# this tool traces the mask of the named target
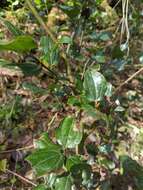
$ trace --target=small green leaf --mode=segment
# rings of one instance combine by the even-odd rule
[[[14,39],[10,41],[0,41],[0,50],[9,50],[14,51],[20,53],[24,53],[28,52],[33,49],[37,48],[37,46],[35,42],[32,37],[27,35],[28,36],[24,35],[23,36],[19,36]]]
[[[112,96],[112,88],[113,88],[111,83],[107,83],[107,88],[105,94],[105,96],[110,97]]]
[[[77,17],[80,13],[80,10],[81,8],[78,3],[74,2],[73,4],[75,4],[73,6],[69,5],[60,5],[60,7],[64,13],[66,13],[69,17],[73,19],[73,18]]]
[[[43,134],[40,138],[40,139],[35,142],[36,148],[40,149],[44,149],[47,148],[49,150],[55,150],[60,151],[61,149],[62,148],[58,145],[54,144],[50,138],[49,137],[48,133],[43,133]]]
[[[56,181],[55,186],[55,190],[72,190],[72,180],[71,176],[65,176],[67,177],[58,178]]]
[[[5,159],[1,160],[0,161],[0,171],[5,172],[7,164],[7,160]]]
[[[71,37],[67,36],[62,36],[59,41],[59,43],[66,44],[72,44],[72,40]]]
[[[64,157],[60,151],[58,150],[60,149],[51,149],[43,148],[45,149],[41,149],[36,151],[29,156],[28,155],[27,160],[31,163],[32,167],[36,170],[38,176],[40,176],[48,172],[62,168],[64,161]]]
[[[72,96],[70,97],[69,98],[67,103],[70,105],[75,106],[80,106],[80,99],[79,101],[78,97]]]
[[[69,172],[71,168],[75,165],[81,164],[83,160],[84,159],[80,156],[76,155],[72,156],[71,155],[68,159],[67,158],[66,167]]]
[[[102,98],[106,95],[107,87],[108,84],[106,80],[102,74],[98,72],[94,69],[90,70],[87,70],[84,77],[84,85],[83,83],[84,87],[85,93],[86,96],[89,101],[100,101],[104,99]]]
[[[99,63],[105,63],[106,61],[105,56],[102,51],[100,51],[95,54],[97,55],[93,55],[92,58],[93,59],[97,61]]]
[[[46,185],[41,184],[39,185],[32,190],[49,190],[44,186]]]
[[[58,45],[53,42],[49,37],[45,36],[44,36],[42,37],[41,38],[40,43],[43,54],[43,56],[41,58],[43,62],[43,64],[51,66],[53,65],[57,65],[59,61],[59,50]]]
[[[26,82],[25,81],[22,85],[23,88],[30,91],[34,94],[39,95],[37,94],[42,95],[43,95],[47,93],[48,92],[47,89],[42,89],[44,88],[39,87],[34,84]]]
[[[55,173],[49,173],[46,177],[45,175],[45,180],[47,187],[51,188],[52,189],[53,189],[55,182],[57,178],[57,174]]]
[[[56,137],[59,144],[63,145],[64,148],[75,148],[80,142],[82,138],[82,132],[79,131],[76,127],[74,118],[70,117],[66,117],[62,122],[60,125],[60,126],[56,131]]]
[[[142,65],[143,63],[143,54],[141,54],[139,58],[139,61]]]
[[[24,33],[18,28],[12,24],[12,23],[7,20],[1,18],[4,24],[13,35],[13,36],[17,37],[16,36],[24,35]]]

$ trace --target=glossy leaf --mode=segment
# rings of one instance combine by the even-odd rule
[[[35,42],[32,37],[27,35],[28,36],[24,35],[23,36],[19,36],[14,39],[10,41],[0,41],[0,50],[9,50],[14,51],[20,53],[24,53],[28,52],[33,49],[37,48],[37,46]]]
[[[55,190],[72,190],[72,180],[71,176],[65,176],[67,177],[58,178],[56,181],[55,186]]]
[[[56,131],[56,136],[58,143],[62,145],[65,148],[75,148],[80,142],[82,138],[82,132],[79,131],[76,127],[74,118],[70,117],[66,117],[62,122],[59,127]]]
[[[93,70],[87,70],[85,74],[84,81],[84,88],[86,96],[89,101],[101,101],[106,94],[107,86],[107,82],[103,75],[95,70],[96,69],[91,69]]]
[[[27,160],[31,163],[32,167],[36,170],[38,176],[40,176],[48,172],[62,168],[64,160],[64,158],[62,154],[59,150],[60,149],[53,149],[43,148],[45,149],[41,149],[37,150],[31,154],[31,155],[27,157]]]

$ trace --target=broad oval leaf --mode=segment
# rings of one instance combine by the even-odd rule
[[[88,100],[91,101],[99,101],[103,100],[103,99],[106,94],[106,92],[108,84],[106,80],[102,74],[98,72],[94,69],[90,70],[87,70],[85,74],[83,86],[84,86],[85,94]]]
[[[14,51],[20,53],[24,53],[28,52],[33,49],[37,48],[37,44],[36,43],[31,36],[27,35],[23,35],[19,36],[10,41],[0,41],[0,50],[9,50]]]
[[[51,149],[43,148],[45,149],[41,149],[36,151],[29,156],[28,155],[27,159],[31,164],[34,169],[35,169],[38,176],[44,175],[45,173],[62,168],[64,161],[64,157],[63,155],[59,150],[55,149]]]
[[[72,190],[72,180],[71,176],[65,176],[67,177],[58,178],[56,181],[55,186],[55,190]]]
[[[56,131],[56,136],[58,143],[62,145],[65,148],[75,148],[80,142],[82,138],[82,132],[79,131],[76,127],[74,118],[70,117],[66,117],[62,122],[60,125],[60,126]]]

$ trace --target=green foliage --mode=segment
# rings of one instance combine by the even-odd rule
[[[62,145],[65,148],[75,148],[80,142],[82,138],[82,132],[79,131],[79,129],[77,129],[75,123],[74,118],[70,117],[66,117],[63,121],[60,126],[56,131],[56,136],[58,143]]]
[[[134,52],[131,46],[134,45],[132,38],[127,44],[125,35],[121,36],[118,32],[116,22],[119,23],[122,16],[122,9],[110,6],[113,2],[109,2],[101,0],[96,1],[92,0],[88,1],[84,0],[54,1],[33,0],[29,6],[35,18],[28,11],[26,16],[29,20],[16,26],[8,20],[1,18],[2,24],[9,30],[12,40],[0,40],[0,51],[4,51],[16,56],[6,60],[3,56],[0,60],[0,74],[2,78],[0,86],[1,99],[5,96],[4,92],[5,80],[15,80],[15,78],[22,78],[19,87],[13,88],[9,93],[9,87],[6,86],[8,94],[21,93],[21,87],[23,94],[6,103],[0,104],[0,123],[9,123],[10,127],[16,124],[21,115],[25,118],[28,114],[27,112],[23,114],[23,109],[30,108],[37,117],[44,112],[42,116],[46,120],[38,120],[38,127],[33,129],[30,124],[30,129],[38,131],[34,136],[39,137],[39,132],[43,126],[45,132],[38,138],[34,142],[34,150],[26,155],[26,159],[31,166],[38,178],[34,190],[69,190],[92,189],[109,190],[113,187],[123,189],[119,184],[115,185],[113,181],[116,177],[124,186],[124,190],[130,186],[138,190],[143,189],[143,169],[136,161],[120,152],[120,142],[127,143],[128,129],[125,128],[124,123],[128,121],[127,105],[121,93],[119,95],[114,86],[120,86],[118,73],[123,74],[120,80],[128,75],[127,71],[124,77],[123,71],[129,68],[132,73],[136,60],[141,67],[143,63],[143,57],[142,52]],[[141,14],[133,1],[129,11],[129,31],[136,39],[136,34],[142,36],[140,30],[140,20]],[[24,5],[24,1],[16,0],[9,0],[12,13],[18,17],[14,10],[20,6],[25,6],[27,12],[28,3]],[[134,91],[130,90],[127,95],[130,102],[141,96],[140,91]],[[137,143],[136,149],[142,149],[142,133],[139,133]],[[0,170],[5,173],[7,164],[5,159],[0,161]],[[53,29],[48,26],[47,21],[52,23],[52,18],[47,16],[52,13],[54,18]],[[28,34],[26,23],[30,28],[32,35]],[[23,91],[30,91],[30,95],[25,95]],[[3,31],[0,38],[4,39]],[[51,118],[49,117],[54,113],[56,115]],[[142,155],[141,150],[138,155]],[[29,98],[31,102],[27,103]],[[36,9],[32,8],[36,5]],[[122,124],[124,129],[122,132]],[[128,52],[129,48],[131,53]]]
[[[57,179],[55,185],[55,190],[64,190],[62,189],[68,190],[72,190],[72,181],[71,176],[66,176],[68,177],[62,177]]]
[[[1,51],[8,50],[14,51],[19,53],[23,53],[28,52],[31,50],[36,48],[37,46],[35,42],[31,36],[22,35],[24,36],[19,36],[14,39],[10,41],[1,41],[0,44],[0,49]]]
[[[24,35],[24,33],[17,27],[12,24],[12,23],[7,20],[1,18],[3,22],[3,23],[12,34],[14,37],[21,36],[19,35]]]
[[[41,58],[42,61],[44,65],[48,67],[49,66],[53,66],[58,64],[59,60],[59,50],[57,44],[56,44],[48,37],[45,36],[41,37],[40,43],[43,55]]]
[[[36,171],[38,176],[40,176],[48,172],[50,172],[54,170],[56,170],[62,167],[63,163],[63,156],[60,151],[60,149],[53,149],[53,150],[46,148],[42,149],[36,151],[26,159],[30,162],[31,162],[32,166]]]
[[[110,93],[111,95],[111,88],[109,87],[107,82],[103,75],[95,70],[96,69],[91,69],[93,70],[87,70],[85,74],[84,80],[84,84],[83,84],[84,86],[85,94],[88,100],[91,101],[99,101],[103,100],[104,97],[109,95]]]

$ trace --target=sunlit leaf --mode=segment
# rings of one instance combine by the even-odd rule
[[[31,154],[31,155],[27,157],[27,159],[31,164],[33,168],[34,169],[35,169],[38,176],[42,175],[48,172],[62,168],[64,160],[64,158],[62,154],[59,150],[60,149],[53,149],[43,148],[45,149],[41,149],[37,150]]]
[[[19,36],[14,39],[10,41],[0,41],[0,50],[9,50],[14,51],[20,53],[24,53],[28,52],[33,49],[37,48],[37,46],[35,42],[32,37],[27,35],[28,36],[24,35],[23,36]]]
[[[61,123],[59,127],[56,131],[56,137],[59,144],[63,145],[64,148],[73,148],[77,146],[80,142],[82,138],[82,132],[79,131],[79,129],[77,129],[74,118],[70,117],[66,117]]]
[[[107,89],[107,85],[108,85],[106,80],[102,74],[98,72],[94,69],[90,70],[87,70],[85,74],[84,81],[84,88],[86,96],[89,101],[99,101],[103,100],[103,99],[106,94]]]

